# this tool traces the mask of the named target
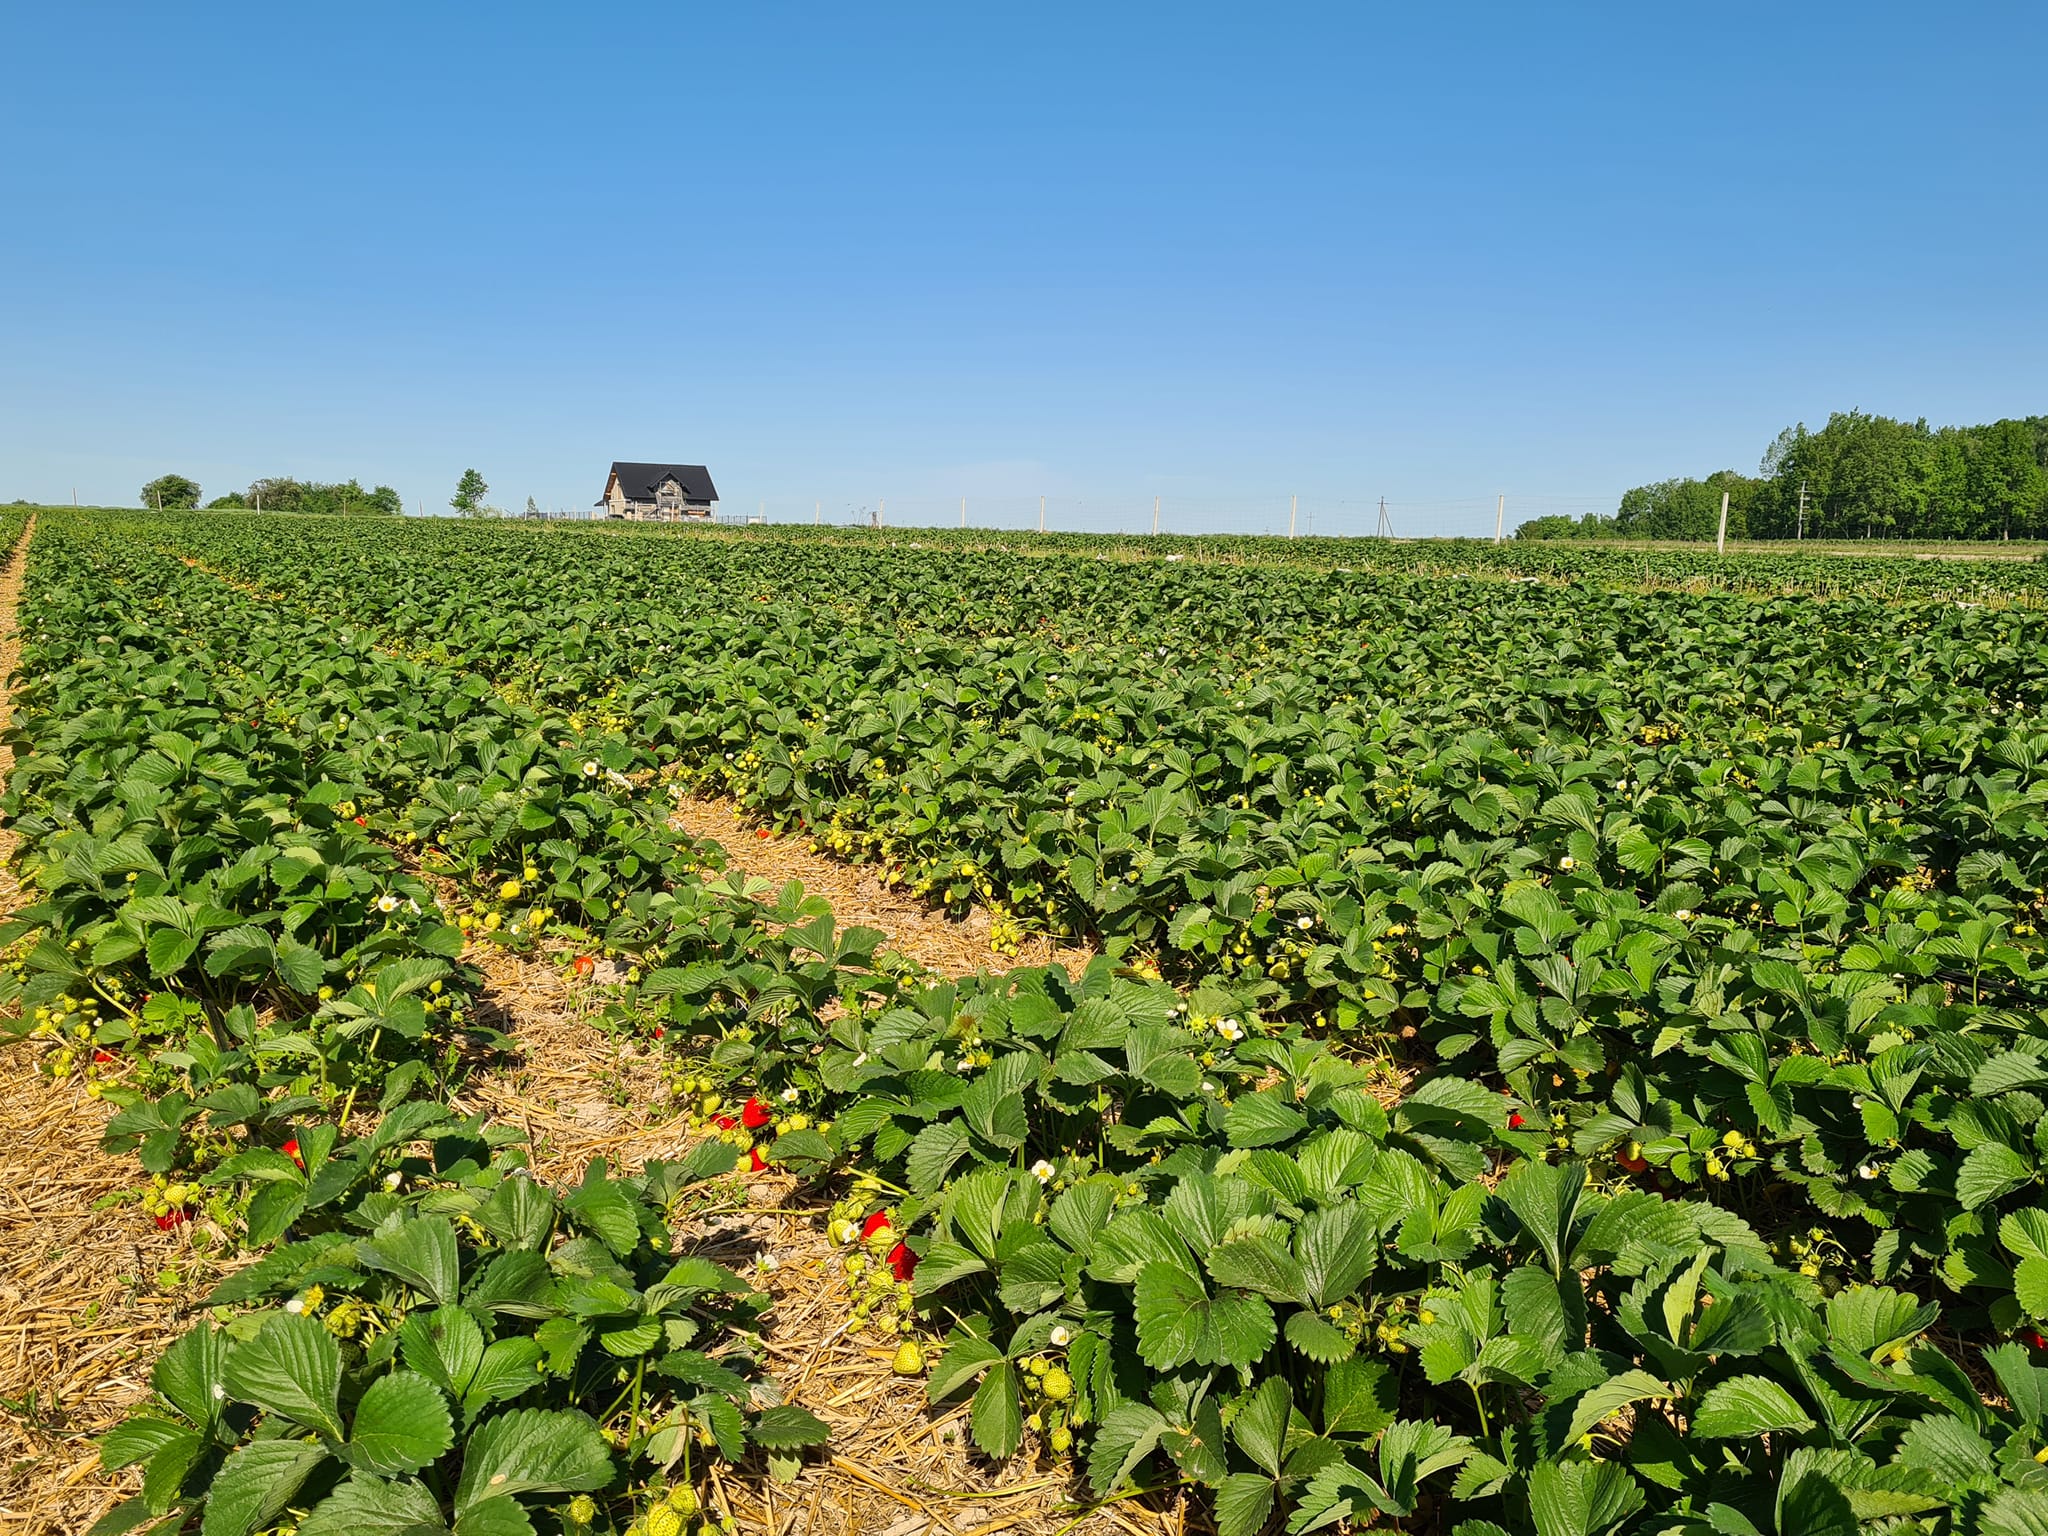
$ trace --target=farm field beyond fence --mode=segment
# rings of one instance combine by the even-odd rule
[[[1394,1530],[1475,1536],[2048,1534],[2048,965],[2048,676],[2041,564],[1819,553],[770,529],[694,531],[38,509],[26,552],[6,811],[22,887],[4,926],[14,1058],[130,1176],[102,1205],[106,1249],[10,1266],[157,1265],[154,1329],[88,1404],[68,1385],[96,1318],[47,1347],[30,1296],[1,1397],[16,1437],[0,1503],[34,1530],[701,1536],[704,1531]],[[842,872],[876,922],[847,927],[819,895]],[[108,1470],[74,1475],[88,1435]]]

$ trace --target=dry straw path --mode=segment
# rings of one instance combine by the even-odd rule
[[[809,850],[803,838],[782,835],[749,820],[742,806],[728,798],[680,797],[671,825],[697,839],[718,843],[732,868],[778,885],[795,878],[808,893],[828,900],[839,927],[868,926],[886,933],[890,947],[931,972],[954,978],[987,969],[1060,963],[1076,974],[1096,955],[1086,944],[1061,944],[1042,937],[1028,941],[1018,956],[1005,959],[991,952],[989,915],[979,907],[965,921],[955,921],[931,904],[881,886],[871,871]]]

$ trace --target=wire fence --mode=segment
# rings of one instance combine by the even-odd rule
[[[806,524],[833,527],[949,527],[1011,532],[1079,532],[1113,534],[1234,535],[1427,538],[1511,536],[1517,523],[1538,516],[1612,512],[1612,497],[1580,495],[1496,495],[1440,500],[1268,493],[1221,496],[1072,494],[981,496],[878,496],[870,500],[789,496],[737,498],[719,503],[715,520],[720,524]]]
[[[928,496],[879,496],[869,499],[786,496],[739,497],[719,503],[711,520],[718,524],[814,525],[840,528],[947,527],[1016,532],[1324,537],[1473,538],[1511,537],[1519,523],[1538,517],[1613,513],[1616,498],[1600,494],[1510,493],[1434,500],[1285,493],[1220,495],[1062,494],[944,497]],[[537,513],[548,520],[603,520],[600,508],[550,507]]]

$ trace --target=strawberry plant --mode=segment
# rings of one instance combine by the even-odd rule
[[[2033,1341],[2048,1317],[2042,1182],[2044,677],[2026,627],[2040,578],[1890,565],[1531,549],[1236,545],[1038,544],[1029,555],[949,537],[932,552],[766,531],[715,539],[445,527],[139,517],[98,524],[42,515],[11,815],[35,880],[8,984],[60,1070],[113,1097],[163,1213],[239,1211],[267,1300],[407,1313],[433,1300],[376,1259],[384,1224],[453,1223],[459,1301],[517,1251],[483,1217],[506,1183],[499,1133],[434,1108],[475,1043],[463,943],[569,946],[616,985],[612,1019],[660,1039],[717,1157],[859,1172],[833,1213],[867,1318],[939,1401],[965,1395],[980,1450],[1071,1457],[1100,1494],[1163,1471],[1202,1488],[1230,1536],[1374,1520],[1445,1532],[2027,1531],[2044,1517]],[[662,1194],[600,1170],[560,1201],[531,1337],[584,1339],[532,1406],[625,1432],[623,1482],[519,1494],[543,1526],[653,1518],[670,1488],[614,1400],[684,1321],[745,1331],[716,1286],[670,1297],[617,1205]],[[981,907],[995,956],[1036,930],[1092,933],[1107,954],[1095,966],[925,981],[798,889],[755,889],[666,825],[670,794],[703,786],[955,913]],[[371,1377],[431,1373],[401,1351],[359,1363],[348,1335],[332,1424],[237,1398],[315,1454],[303,1485],[325,1499],[362,1480],[424,1489],[402,1513],[429,1529],[510,1515],[466,1504],[456,1451],[389,1473],[350,1459]],[[434,1388],[456,1425],[468,1392],[451,1371]],[[528,545],[577,538],[573,571]]]

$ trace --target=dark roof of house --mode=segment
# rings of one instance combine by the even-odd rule
[[[617,476],[623,496],[632,501],[652,501],[661,482],[671,476],[677,480],[684,499],[694,501],[714,501],[719,499],[707,470],[703,465],[664,464],[615,461],[611,467],[611,474]]]

